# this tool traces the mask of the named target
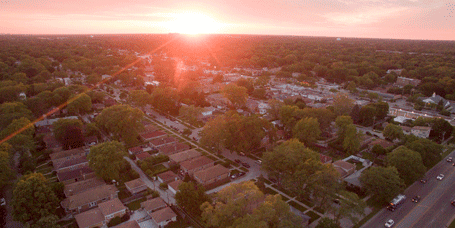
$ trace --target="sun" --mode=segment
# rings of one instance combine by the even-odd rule
[[[176,14],[174,20],[169,23],[169,29],[173,32],[185,34],[206,34],[213,33],[217,32],[220,28],[221,24],[216,21],[212,18],[208,16],[201,13],[195,12],[186,12],[184,13]]]

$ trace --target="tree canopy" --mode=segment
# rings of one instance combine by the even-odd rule
[[[211,200],[206,194],[203,186],[192,182],[184,182],[179,185],[178,190],[175,196],[176,202],[179,206],[183,208],[188,212],[192,214],[200,216],[202,212],[200,206],[205,202],[210,202]]]
[[[363,171],[360,178],[360,182],[367,192],[367,193],[372,195],[372,198],[376,201],[380,203],[387,203],[395,197],[404,189],[405,185],[403,179],[401,179],[396,167],[390,166],[388,167],[371,167],[368,169]]]
[[[118,181],[120,177],[120,171],[125,168],[125,161],[123,157],[127,155],[126,151],[124,147],[120,142],[116,141],[112,141],[99,144],[90,148],[90,152],[87,157],[89,161],[89,165],[94,171],[97,176],[107,181],[117,180]]]
[[[400,146],[391,152],[387,154],[387,164],[396,168],[400,176],[404,181],[408,185],[414,182],[423,176],[426,171],[426,168],[423,163],[421,155],[419,153],[409,149],[404,146]]]

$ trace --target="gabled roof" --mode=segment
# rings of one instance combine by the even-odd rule
[[[104,216],[110,215],[117,212],[124,210],[126,210],[126,208],[121,202],[118,198],[114,198],[105,202],[99,203],[98,206]]]
[[[161,208],[163,208],[167,206],[163,199],[159,197],[152,199],[150,199],[141,203],[141,208],[143,208],[148,212],[152,212],[157,210]]]
[[[159,138],[155,139],[153,139],[149,142],[154,146],[158,146],[167,144],[175,142],[177,142],[177,139],[174,137],[170,136],[166,136],[164,137]]]
[[[341,160],[337,160],[339,161],[336,161],[332,163],[335,168],[338,167],[339,167],[346,171],[348,170],[355,169],[355,165],[351,163]]]
[[[83,167],[75,170],[68,171],[57,173],[58,180],[61,182],[63,182],[67,180],[78,178],[84,175],[92,173],[94,171],[87,167]]]
[[[143,152],[136,155],[136,157],[137,159],[142,160],[143,160],[151,156],[148,152]]]
[[[183,181],[179,179],[174,181],[169,183],[168,186],[172,188],[176,191],[178,191],[178,188],[181,183],[183,183]]]
[[[431,127],[425,126],[415,126],[410,130],[425,131],[430,131],[431,129]]]
[[[94,208],[94,209],[75,215],[74,218],[75,218],[77,223],[80,228],[92,227],[96,225],[100,224],[104,222],[105,218],[100,209],[98,208]]]
[[[91,189],[87,191],[71,196],[62,201],[61,205],[62,203],[63,208],[66,208],[72,210],[77,208],[80,206],[86,205],[90,203],[91,202],[93,202],[101,200],[105,198],[110,198],[114,195],[117,195],[118,191],[118,189],[113,185],[103,185]]]
[[[168,134],[164,133],[166,132],[159,131],[155,131],[153,132],[149,132],[141,134],[140,133],[140,137],[141,137],[146,140],[152,139],[154,138],[161,137]]]
[[[183,151],[175,154],[170,155],[169,158],[170,160],[175,162],[178,163],[188,160],[190,160],[201,156],[202,154],[198,151],[194,149],[190,149],[190,150]]]
[[[182,143],[173,143],[175,144],[165,145],[159,148],[160,153],[165,154],[163,155],[168,155],[168,156],[175,153],[190,149],[191,148],[188,144]]]
[[[154,221],[159,224],[160,223],[164,221],[169,220],[177,216],[174,212],[170,207],[167,207],[165,208],[152,213],[151,216]]]
[[[140,178],[127,182],[125,182],[125,186],[129,189],[132,189],[140,187],[145,186],[145,184]]]
[[[192,160],[182,162],[180,165],[183,168],[187,170],[192,170],[199,167],[215,162],[213,160],[209,159],[210,158],[203,156],[201,156]]]
[[[54,168],[57,170],[65,168],[70,167],[81,164],[88,164],[88,161],[86,157],[85,156],[83,157],[75,158],[68,160],[67,160],[63,162],[59,165],[58,164],[54,164]]]
[[[79,147],[81,148],[77,148],[63,151],[57,152],[56,152],[49,154],[49,158],[50,157],[52,161],[53,160],[59,159],[71,156],[80,155],[82,155],[88,152],[84,147]]]
[[[137,221],[136,220],[132,220],[121,224],[117,226],[114,227],[116,228],[141,228]]]
[[[218,163],[217,165],[210,167],[194,173],[194,177],[200,181],[204,183],[205,182],[212,179],[224,174],[227,174],[231,171]]]
[[[173,172],[169,170],[169,171],[164,172],[157,175],[157,177],[158,177],[165,182],[169,181],[170,180],[176,180],[174,179],[179,177]]]
[[[98,186],[105,185],[105,182],[100,179],[96,178],[91,178],[91,179],[80,181],[65,185],[64,190],[65,195],[68,197],[71,195],[73,195],[86,191],[90,189]]]

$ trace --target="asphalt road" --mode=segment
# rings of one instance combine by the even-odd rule
[[[422,227],[440,228],[447,227],[455,216],[455,207],[449,203],[455,199],[455,166],[446,161],[447,156],[439,163],[426,173],[426,177],[427,182],[423,184],[418,181],[409,187],[404,193],[407,197],[406,202],[402,205],[394,212],[389,211],[384,208],[365,224],[361,227],[367,228],[380,227],[384,227],[385,222],[389,219],[392,219],[396,222],[394,227],[399,228]],[[420,202],[414,203],[410,200],[418,194],[422,197]],[[440,181],[435,178],[441,173],[446,176]],[[449,156],[454,157],[455,154],[453,150]]]

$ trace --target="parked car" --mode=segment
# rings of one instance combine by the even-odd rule
[[[424,184],[428,181],[425,179],[421,179],[420,182]]]
[[[1,206],[5,206],[6,205],[6,201],[5,198],[1,198],[0,200],[0,204]]]
[[[260,165],[262,165],[262,160],[257,160],[256,163]]]
[[[420,201],[421,197],[422,196],[416,196],[412,198],[412,202],[417,203]]]
[[[453,200],[452,202],[451,200],[451,205],[454,206],[455,206],[455,200]]]
[[[385,227],[389,228],[392,227],[393,227],[394,223],[395,222],[391,219],[390,219],[385,223]]]
[[[451,157],[449,157],[445,160],[448,162],[452,162],[453,160],[453,158]]]
[[[242,162],[238,159],[233,160],[237,163],[241,163]]]
[[[245,162],[241,164],[243,165],[243,166],[247,168],[250,168],[250,165],[247,163]]]
[[[443,174],[439,174],[436,178],[437,180],[441,180],[445,177],[444,176]]]

